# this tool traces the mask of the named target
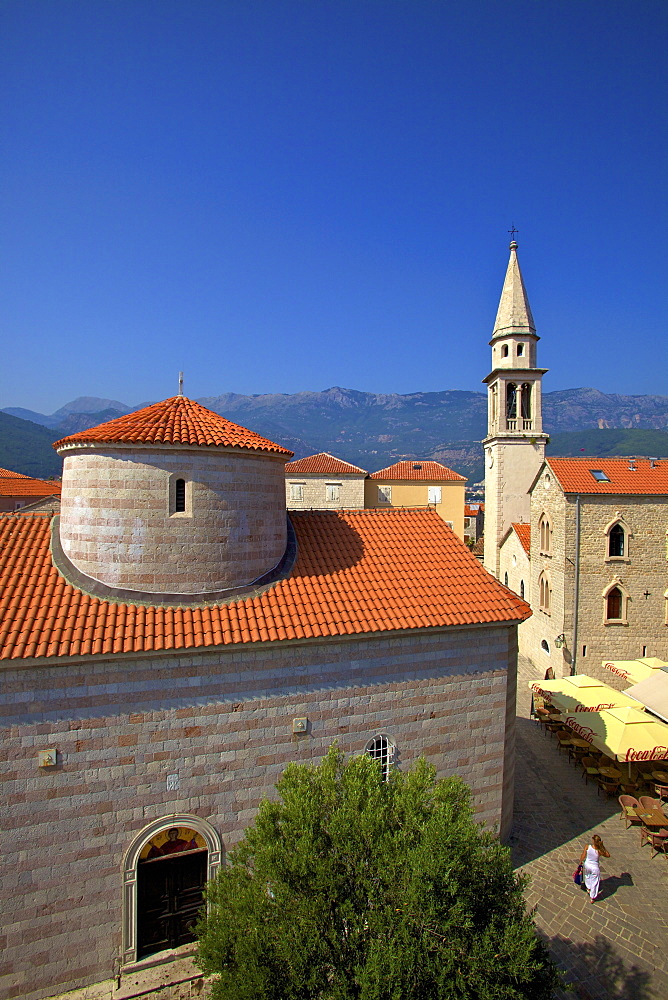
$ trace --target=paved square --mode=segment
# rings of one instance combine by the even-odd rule
[[[536,908],[535,921],[553,956],[576,988],[574,995],[586,1000],[668,1000],[668,858],[660,854],[652,859],[649,845],[641,848],[638,828],[625,829],[616,798],[606,799],[597,793],[595,783],[586,784],[581,772],[558,750],[556,740],[529,719],[531,696],[526,683],[538,676],[528,661],[519,662],[515,803],[513,831],[510,844],[517,869],[531,876],[526,896],[529,905]],[[601,896],[593,906],[586,892],[576,887],[571,878],[582,849],[592,832],[599,832],[612,858],[602,860]]]

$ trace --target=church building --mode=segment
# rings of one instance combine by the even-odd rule
[[[537,367],[537,335],[513,240],[492,339],[492,373],[484,380],[488,386],[488,432],[485,441],[485,567],[532,606],[533,615],[519,628],[519,651],[530,659],[541,675],[550,669],[557,676],[578,672],[590,674],[610,683],[611,673],[603,668],[604,661],[668,656],[668,459],[637,458],[544,457],[548,436],[543,430],[541,381],[547,369]]]
[[[122,983],[148,963],[169,961],[191,948],[205,880],[214,875],[289,761],[317,762],[336,740],[345,753],[369,753],[379,761],[379,776],[425,756],[442,776],[457,774],[470,784],[479,821],[507,836],[512,815],[517,626],[531,613],[527,604],[487,573],[434,509],[350,509],[286,512],[285,465],[292,453],[179,395],[55,443],[64,460],[61,513],[0,514],[0,666],[2,677],[3,936],[0,997],[35,1000],[112,978]],[[535,367],[505,367],[500,353],[496,389],[510,399],[509,382],[517,385],[515,412],[538,413]],[[500,332],[498,347],[524,345],[532,365],[535,332]],[[508,416],[489,444],[494,451],[508,428]]]

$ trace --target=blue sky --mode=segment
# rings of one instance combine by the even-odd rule
[[[132,404],[173,395],[183,369],[186,394],[293,392],[339,386],[383,393],[484,388],[480,381],[489,371],[489,339],[507,261],[508,229],[517,225],[520,260],[539,334],[539,364],[550,369],[544,390],[586,386],[629,394],[667,393],[666,363],[668,3],[647,0],[98,0],[0,0],[1,166],[0,304],[4,349],[1,406],[22,406],[49,413],[79,394],[110,397]]]

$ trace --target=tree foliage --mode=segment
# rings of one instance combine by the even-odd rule
[[[346,761],[335,746],[318,766],[289,765],[277,785],[280,800],[262,802],[256,821],[207,890],[209,913],[199,926],[199,963],[205,972],[214,973],[213,1000],[456,1000],[539,1000],[550,997],[559,977],[523,905],[523,879],[513,872],[508,850],[473,821],[467,786],[457,778],[436,781],[434,768],[421,759],[410,773],[392,772],[388,781],[382,780],[379,763],[364,755]]]

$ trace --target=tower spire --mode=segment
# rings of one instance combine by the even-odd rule
[[[535,334],[535,326],[521,272],[517,255],[518,243],[513,239],[510,244],[510,256],[492,335],[492,339],[514,333],[523,334]]]

